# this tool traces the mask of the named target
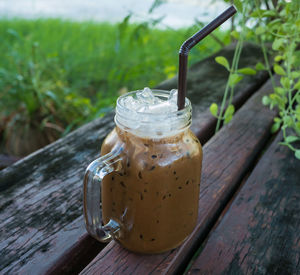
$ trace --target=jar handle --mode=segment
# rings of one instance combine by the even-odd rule
[[[120,229],[119,223],[112,219],[106,224],[102,225],[103,221],[102,216],[102,200],[101,196],[102,190],[102,182],[104,177],[109,174],[115,171],[114,165],[122,159],[120,155],[122,151],[122,148],[119,148],[95,160],[87,167],[84,178],[83,206],[84,216],[86,228],[89,234],[98,240],[102,242],[107,242],[111,240],[113,235],[114,236],[119,233]]]

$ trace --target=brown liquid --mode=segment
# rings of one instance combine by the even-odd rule
[[[116,127],[107,137],[102,146],[101,153],[103,155],[121,146],[123,148],[121,165],[115,167],[118,171],[111,173],[103,179],[102,199],[104,224],[108,222],[111,218],[121,223],[121,235],[118,241],[126,248],[134,252],[147,253],[160,253],[176,247],[181,244],[194,228],[197,220],[202,158],[202,151],[200,143],[189,129],[184,132],[174,136],[156,140],[135,136]]]

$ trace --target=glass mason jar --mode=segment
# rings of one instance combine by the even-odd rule
[[[167,113],[156,113],[138,112],[125,107],[124,98],[130,95],[134,97],[137,92],[132,92],[118,98],[116,109],[115,122],[116,126],[103,142],[101,150],[101,157],[90,164],[86,171],[84,182],[84,214],[87,231],[99,241],[108,241],[113,238],[130,251],[142,253],[160,253],[174,248],[180,245],[193,230],[197,221],[202,159],[202,148],[198,139],[190,130],[192,109],[190,101],[186,99],[185,108],[181,110]],[[168,91],[154,90],[153,94],[161,100],[167,100],[169,95]]]

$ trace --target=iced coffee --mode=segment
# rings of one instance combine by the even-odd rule
[[[202,150],[199,141],[189,129],[191,121],[191,109],[189,101],[184,110],[178,112],[175,100],[176,92],[171,93],[159,92],[153,95],[150,90],[144,90],[136,97],[136,94],[119,99],[116,114],[116,127],[107,137],[102,145],[101,156],[113,151],[120,151],[120,161],[114,164],[114,171],[103,178],[102,189],[102,199],[103,221],[107,223],[112,219],[120,223],[120,233],[117,239],[124,247],[134,252],[147,253],[160,253],[178,247],[192,231],[196,224],[198,213],[198,207],[202,157]]]
[[[180,48],[179,53],[178,94],[176,90],[169,92],[156,90],[152,92],[148,87],[143,90],[129,93],[118,98],[115,119],[116,127],[107,137],[104,142],[101,151],[102,156],[92,162],[86,170],[84,177],[83,207],[86,229],[93,237],[100,241],[108,241],[113,238],[126,248],[132,251],[142,253],[160,253],[178,247],[192,231],[196,224],[197,219],[202,159],[202,150],[199,142],[189,129],[191,122],[191,103],[186,97],[186,82],[188,58],[189,51],[207,35],[237,12],[232,5],[215,19],[184,42]]]

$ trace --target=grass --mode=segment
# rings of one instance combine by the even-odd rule
[[[0,35],[2,41],[0,45],[0,115],[2,120],[11,121],[21,115],[26,124],[32,124],[33,119],[42,127],[50,123],[57,126],[64,134],[70,130],[100,115],[113,105],[119,94],[125,91],[140,89],[146,86],[153,87],[162,81],[173,76],[177,73],[178,61],[178,51],[183,41],[198,30],[196,26],[186,29],[173,30],[169,29],[163,30],[155,28],[148,22],[137,24],[130,24],[127,17],[121,24],[64,21],[59,19],[40,19],[36,20],[14,19],[0,19]],[[189,58],[190,65],[210,55],[222,47],[213,38],[208,37],[205,41],[193,49]],[[224,42],[229,44],[228,35],[224,32],[216,31],[215,34]],[[4,130],[7,125],[1,124]]]

